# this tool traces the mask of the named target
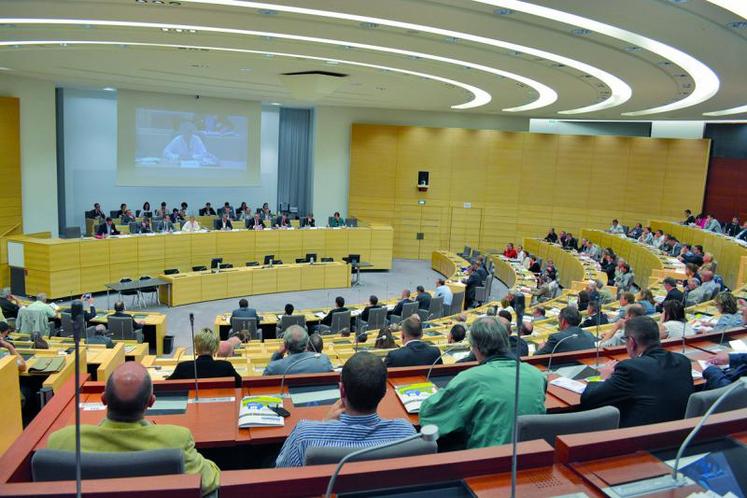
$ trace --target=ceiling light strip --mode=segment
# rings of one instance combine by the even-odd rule
[[[744,0],[706,0],[709,2],[733,13],[747,20],[747,2]],[[747,104],[735,107],[716,111],[706,112],[702,114],[705,116],[715,116],[713,117],[733,115],[736,114],[747,113]]]
[[[361,43],[299,35],[209,26],[143,22],[137,21],[121,21],[77,19],[5,18],[0,18],[0,23],[15,24],[82,25],[140,28],[148,28],[166,30],[198,31],[249,36],[267,37],[340,46],[344,46],[432,60],[462,67],[468,67],[502,77],[508,78],[533,88],[539,96],[530,103],[521,106],[501,109],[506,112],[516,112],[533,110],[548,106],[554,103],[558,98],[557,92],[548,86],[530,78],[514,73],[466,61],[425,53]]]
[[[486,105],[492,98],[489,93],[477,87],[458,81],[430,74],[391,67],[354,61],[325,57],[321,57],[292,53],[222,47],[176,44],[167,44],[161,43],[88,40],[36,40],[32,41],[0,41],[0,47],[13,46],[58,45],[70,46],[75,45],[103,45],[107,46],[116,45],[139,46],[144,47],[181,48],[201,50],[208,50],[235,53],[248,53],[252,54],[299,58],[326,62],[333,61],[337,63],[388,71],[415,76],[455,86],[463,89],[472,94],[473,99],[465,103],[451,106],[452,109],[465,109]]]
[[[472,0],[472,1],[493,6],[511,9],[517,11],[590,30],[640,47],[675,63],[688,73],[694,81],[695,88],[687,97],[665,105],[637,111],[622,113],[626,116],[639,116],[655,114],[677,110],[695,106],[713,97],[718,91],[720,84],[719,78],[714,71],[694,57],[676,48],[636,33],[604,23],[563,11],[529,3],[521,0]]]
[[[430,33],[446,37],[450,37],[481,44],[524,53],[562,64],[591,75],[605,83],[611,90],[610,97],[601,102],[589,106],[560,112],[567,114],[588,113],[616,107],[628,101],[632,95],[632,91],[629,85],[616,76],[601,69],[571,58],[542,50],[501,40],[431,26],[346,13],[261,2],[238,0],[183,0],[183,3],[206,4],[242,8],[261,9],[349,21],[360,23],[370,23],[403,29]]]

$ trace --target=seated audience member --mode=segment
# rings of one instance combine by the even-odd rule
[[[284,314],[285,316],[289,316],[293,315],[295,309],[293,304],[289,303],[287,303],[284,308]]]
[[[127,204],[123,202],[120,206],[120,209],[116,211],[114,217],[116,218],[120,218],[125,215],[128,210]]]
[[[653,244],[654,248],[663,250],[663,247],[666,241],[666,236],[663,232],[662,230],[656,230],[654,234]]]
[[[533,295],[533,302],[534,304],[546,302],[553,298],[554,295],[557,288],[557,281],[550,279],[548,276],[544,275],[537,279],[537,287],[529,292]]]
[[[578,292],[576,307],[581,312],[586,310],[590,301],[589,294],[585,289]]]
[[[308,213],[301,221],[301,227],[315,227],[315,220],[312,213]]]
[[[461,324],[456,324],[451,327],[447,337],[448,344],[459,344],[465,339],[466,335],[466,328]]]
[[[328,312],[328,313],[320,322],[320,326],[331,327],[333,314],[339,312],[344,312],[349,310],[345,306],[345,299],[341,296],[337,296],[335,299],[335,303],[336,307]]]
[[[163,200],[160,204],[160,207],[156,210],[155,217],[158,218],[164,219],[169,218],[169,212],[167,207],[167,203]]]
[[[557,243],[558,239],[558,235],[556,233],[554,228],[550,228],[549,232],[548,233],[544,239],[547,242],[553,243]]]
[[[494,319],[487,317],[478,319],[471,327],[469,340],[472,352],[480,365],[462,371],[444,387],[422,403],[420,413],[420,425],[433,424],[437,426],[441,437],[463,440],[467,449],[505,444],[510,442],[512,432],[513,402],[515,395],[516,360],[511,354],[508,335],[504,326]],[[521,363],[519,377],[519,415],[545,414],[545,395],[546,383],[544,375],[534,367]]]
[[[705,389],[714,389],[727,386],[741,377],[747,375],[747,353],[731,353],[727,351],[721,351],[709,360],[709,365],[703,372],[703,377],[706,381]],[[722,369],[721,366],[728,366],[728,369]]]
[[[587,318],[580,324],[580,328],[584,328],[595,327],[598,325],[604,325],[609,323],[607,316],[601,309],[600,305],[594,301],[590,301],[587,308]]]
[[[684,308],[681,301],[673,300],[665,300],[662,304],[662,310],[659,321],[660,339],[671,339],[682,338],[683,334],[690,337],[696,333],[687,321]]]
[[[307,348],[307,352],[318,353],[323,353],[324,344],[323,339],[321,335],[317,333],[312,333],[309,337]]]
[[[231,220],[229,217],[229,215],[224,212],[224,213],[221,217],[216,226],[218,230],[232,230],[233,228]]]
[[[235,309],[231,314],[231,318],[252,318],[256,319],[258,328],[261,320],[261,317],[257,313],[256,309],[250,307],[247,299],[243,298],[239,300],[239,308]]]
[[[173,208],[171,213],[170,216],[170,221],[174,224],[178,223],[179,221],[183,221],[184,219],[181,215],[181,213],[178,208]]]
[[[480,264],[478,261],[474,261],[471,265],[469,271],[469,276],[461,281],[466,285],[465,290],[465,302],[467,308],[472,308],[477,306],[476,299],[476,288],[482,285],[483,280],[481,277],[480,268]]]
[[[657,312],[661,312],[663,308],[663,302],[668,300],[672,300],[680,302],[684,301],[683,300],[683,293],[677,288],[677,284],[675,279],[671,277],[666,277],[663,281],[663,287],[667,292],[665,297],[661,304],[657,304],[655,308]]]
[[[506,298],[508,305],[513,309],[517,316],[517,323],[521,323],[523,319],[524,314],[526,307],[526,298],[523,292],[515,289],[509,289],[507,293]]]
[[[95,335],[91,337],[85,339],[86,344],[104,344],[108,350],[114,347],[113,341],[106,335],[107,331],[106,327],[102,324],[95,325]]]
[[[377,337],[375,341],[375,349],[392,349],[398,347],[392,334],[391,326],[385,326],[379,330]]]
[[[335,212],[333,216],[329,221],[329,227],[341,227],[345,226],[344,219],[342,218],[341,217],[339,212]]]
[[[419,304],[418,308],[421,310],[426,310],[426,311],[430,309],[431,299],[431,295],[426,291],[422,285],[418,285],[416,288],[417,293],[415,299]]]
[[[441,364],[442,360],[440,359],[441,353],[438,348],[430,345],[422,340],[423,331],[421,321],[417,315],[413,315],[402,322],[401,329],[401,339],[402,347],[388,353],[384,361],[386,367],[402,367],[407,366],[430,365],[434,363]]]
[[[408,289],[404,289],[401,293],[401,298],[399,302],[395,306],[393,309],[387,312],[387,316],[388,318],[394,315],[402,317],[403,308],[404,304],[413,302],[410,297],[412,292]]]
[[[173,373],[169,376],[168,380],[181,379],[192,379],[195,375],[194,365],[196,361],[197,375],[198,378],[234,377],[236,387],[241,387],[242,378],[236,371],[231,363],[225,360],[215,360],[214,357],[217,353],[219,348],[219,338],[208,328],[204,328],[194,336],[194,341],[196,360],[181,361],[176,366]]]
[[[263,204],[262,208],[258,209],[257,211],[260,215],[262,219],[268,221],[272,222],[272,213],[267,202],[263,203]]]
[[[128,224],[136,221],[136,218],[132,210],[128,209],[120,216],[121,223],[124,224]]]
[[[737,216],[734,216],[730,223],[726,224],[724,228],[724,233],[729,236],[734,237],[741,231],[741,227]]]
[[[282,213],[281,215],[277,217],[274,223],[274,227],[279,228],[287,228],[291,226],[291,222],[286,213]]]
[[[16,363],[19,372],[23,372],[26,370],[27,366],[24,359],[17,351],[13,343],[8,337],[10,330],[9,325],[4,321],[0,323],[0,348],[5,348],[9,354],[16,357]],[[21,386],[22,391],[25,389]]]
[[[578,250],[578,243],[577,239],[573,237],[572,233],[568,232],[565,239],[563,243],[563,248],[566,249],[570,249],[576,251]]]
[[[671,256],[675,257],[679,256],[681,252],[682,246],[676,237],[669,235],[667,238],[666,245],[661,248]]]
[[[707,214],[704,226],[703,227],[704,230],[716,233],[722,233],[722,228],[720,222],[716,219],[710,214]]]
[[[693,391],[692,368],[690,359],[681,354],[667,351],[661,347],[657,324],[652,318],[643,316],[630,319],[626,324],[624,340],[626,349],[631,359],[609,364],[600,371],[605,382],[590,382],[581,396],[581,408],[585,410],[610,405],[617,407],[620,411],[620,427],[629,427],[682,419],[690,395]]]
[[[125,313],[125,307],[124,302],[120,301],[116,301],[114,305],[115,312],[111,316],[122,318],[126,318],[128,317],[132,320],[133,324],[133,330],[141,330],[145,322],[141,320],[136,320],[131,314]]]
[[[638,295],[638,299],[637,304],[640,304],[644,309],[647,315],[653,314],[656,312],[655,307],[655,302],[653,294],[651,290],[647,289],[641,289]]]
[[[211,493],[219,487],[220,470],[213,462],[204,458],[195,448],[195,444],[190,430],[182,426],[150,422],[144,418],[145,411],[154,404],[156,398],[153,392],[151,379],[146,369],[137,362],[126,362],[115,369],[108,379],[101,401],[107,408],[107,417],[97,425],[82,424],[80,428],[81,448],[82,452],[114,452],[148,450],[166,448],[178,448],[183,450],[185,474],[201,474],[201,487],[203,495]],[[47,444],[47,448],[70,451],[75,451],[75,427],[71,425],[57,431],[50,436]]]
[[[649,226],[643,228],[642,234],[638,237],[638,241],[647,245],[653,245],[654,241],[654,236],[651,230],[651,227],[647,227]]]
[[[518,245],[516,249],[517,251],[517,255],[515,259],[523,263],[523,262],[527,255],[522,245]]]
[[[142,234],[151,233],[153,233],[153,229],[150,217],[144,217],[137,227],[138,232]]]
[[[600,280],[594,280],[596,287],[597,291],[599,294],[599,299],[601,304],[603,305],[611,303],[614,299],[611,292],[605,288],[604,283]]]
[[[0,309],[2,313],[6,319],[11,318],[17,318],[17,315],[20,308],[19,302],[15,296],[11,293],[10,288],[5,287],[0,292]]]
[[[517,259],[518,254],[512,243],[508,243],[506,246],[505,250],[503,252],[504,257],[511,259]]]
[[[89,218],[93,218],[94,219],[99,218],[104,219],[106,216],[99,203],[95,203],[94,206],[93,211],[92,209],[89,213]]]
[[[743,325],[743,318],[742,313],[738,311],[737,302],[734,296],[731,292],[720,292],[714,299],[714,303],[720,314],[717,322],[712,331],[720,331],[724,329],[738,327]]]
[[[629,263],[623,263],[619,266],[620,272],[615,277],[614,283],[616,288],[617,288],[618,294],[630,291],[634,283],[634,275],[631,271]]]
[[[702,277],[699,272],[699,268],[693,263],[689,263],[685,265],[686,278],[683,282],[683,285],[687,285],[689,279],[695,279],[696,283],[696,287],[700,285],[702,281]]]
[[[534,321],[544,320],[546,317],[546,309],[540,306],[537,306],[532,309],[532,317]]]
[[[557,280],[557,270],[552,259],[548,259],[546,263],[545,268],[542,273],[543,277],[544,275],[548,281],[553,281]]]
[[[703,255],[703,263],[698,271],[703,271],[707,270],[715,273],[717,265],[713,258],[712,253],[706,251]]]
[[[387,391],[387,369],[375,355],[365,352],[358,352],[348,359],[342,369],[340,380],[340,400],[333,405],[323,421],[300,420],[284,443],[276,460],[276,467],[303,467],[306,449],[313,447],[342,447],[358,449],[379,445],[414,435],[416,431],[409,421],[403,418],[390,420],[382,419],[377,415],[377,408]]]
[[[248,228],[256,230],[262,230],[265,228],[264,223],[260,217],[260,213],[255,213],[253,218],[249,221]]]
[[[517,327],[517,334],[513,334],[512,324],[513,318],[511,312],[505,309],[498,311],[497,317],[499,321],[505,328],[509,337],[509,343],[511,354],[516,357],[518,348],[518,356],[520,357],[529,355],[529,347],[526,341],[521,338]]]
[[[365,307],[360,316],[363,322],[368,322],[369,318],[369,314],[371,309],[378,309],[382,307],[378,303],[378,297],[375,295],[371,295],[369,298],[369,305]]]
[[[182,229],[183,232],[195,232],[199,231],[201,227],[200,226],[195,217],[196,216],[189,216],[189,217],[188,221],[183,224]]]
[[[642,227],[641,223],[636,223],[634,227],[630,229],[627,235],[629,238],[638,239],[640,238],[644,231],[643,227]]]
[[[32,310],[40,311],[44,313],[49,319],[54,319],[56,316],[56,312],[47,302],[47,295],[44,293],[40,293],[36,296],[36,300],[31,303],[27,306],[27,309]]]
[[[630,292],[625,292],[620,295],[619,302],[619,307],[616,315],[612,318],[611,322],[616,322],[623,319],[625,315],[628,306],[634,304],[635,300],[635,295]]]
[[[602,251],[600,247],[592,242],[591,240],[587,240],[584,247],[584,253],[589,257],[597,261],[601,260],[602,255]]]
[[[527,268],[529,272],[536,274],[539,274],[541,271],[541,266],[534,255],[530,255],[528,256],[529,260],[529,264]]]
[[[227,200],[224,204],[223,208],[219,209],[219,213],[221,216],[225,216],[230,219],[235,217],[234,216],[234,209]]]
[[[612,225],[607,229],[608,233],[613,234],[625,234],[625,231],[623,226],[619,224],[618,220],[617,219],[613,219],[612,221]]]
[[[747,241],[747,221],[745,221],[742,226],[742,227],[741,231],[736,234],[735,236],[736,240]]]
[[[119,235],[120,233],[116,228],[111,217],[105,217],[105,223],[99,225],[96,234],[97,236],[104,237],[114,235]]]
[[[331,372],[333,368],[327,356],[322,353],[313,353],[308,351],[309,335],[303,328],[297,325],[291,325],[286,330],[283,336],[283,342],[278,351],[273,354],[271,361],[264,370],[263,375],[282,375],[286,373],[291,374]]]
[[[201,216],[208,216],[210,215],[215,216],[216,212],[214,208],[212,207],[210,202],[206,202],[205,206],[199,210],[200,217]]]
[[[435,296],[438,297],[443,297],[443,304],[446,309],[452,305],[453,299],[453,294],[450,287],[447,286],[445,279],[439,278],[436,283]],[[446,315],[447,313],[443,313]]]
[[[240,331],[231,333],[227,340],[223,341],[220,341],[217,356],[223,358],[234,356],[235,353],[235,349],[250,341],[250,332],[247,330],[240,330]]]
[[[569,352],[586,349],[590,349],[595,347],[595,340],[594,335],[579,328],[581,321],[581,315],[575,307],[569,306],[562,309],[558,315],[559,331],[549,336],[547,342],[534,354],[539,355],[545,354]],[[566,340],[564,339],[571,336],[576,336]],[[559,344],[562,339],[562,344]]]
[[[684,210],[685,215],[685,219],[682,223],[683,225],[687,225],[694,224],[695,222],[695,218],[692,214],[691,210],[689,209]]]
[[[687,297],[686,304],[689,306],[698,304],[710,300],[715,293],[721,288],[713,279],[714,276],[712,272],[708,271],[704,271],[700,273],[702,279],[702,283],[689,291]]]
[[[639,304],[631,304],[625,308],[625,313],[622,319],[615,321],[613,327],[604,332],[600,340],[600,346],[605,347],[621,346],[624,345],[624,335],[626,323],[632,318],[640,316],[646,316],[646,312],[643,306]]]

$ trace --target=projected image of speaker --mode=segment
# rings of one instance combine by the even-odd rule
[[[419,171],[418,174],[417,187],[419,191],[424,192],[428,190],[429,186],[429,171]]]

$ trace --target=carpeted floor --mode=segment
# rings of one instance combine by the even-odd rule
[[[366,302],[372,293],[383,299],[398,296],[403,289],[407,288],[413,291],[417,285],[422,285],[427,289],[434,289],[436,280],[441,275],[432,270],[429,261],[398,259],[394,259],[392,271],[363,272],[361,276],[361,285],[357,287],[280,293],[247,297],[251,306],[261,312],[282,310],[286,303],[291,303],[298,309],[333,306],[335,296],[342,296],[347,303],[356,304]],[[171,308],[162,305],[149,307],[148,310],[165,313],[168,318],[168,334],[175,336],[175,346],[186,346],[190,345],[189,320],[189,313],[195,313],[195,330],[205,327],[212,327],[216,315],[238,308],[238,298],[212,301]],[[499,280],[494,280],[492,295],[497,298],[505,295],[507,288]],[[95,296],[97,308],[104,309],[108,306],[106,294]],[[112,307],[116,298],[113,294],[111,300]],[[131,300],[126,298],[125,302],[128,307]]]

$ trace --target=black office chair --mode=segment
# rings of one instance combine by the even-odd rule
[[[321,260],[321,262],[332,262],[335,260],[331,257],[322,257]]]
[[[307,253],[305,257],[307,263],[308,262],[316,261],[318,260],[317,255],[316,253]]]
[[[133,297],[132,306],[136,303],[140,301],[140,290],[123,290],[119,292],[122,302],[124,296],[129,296]],[[120,279],[120,283],[129,283],[133,281],[130,277],[125,277]]]
[[[158,286],[149,286],[151,287],[140,288],[141,298],[146,294],[150,295],[153,299],[153,303],[157,305],[159,302],[158,290]],[[152,277],[148,275],[140,276],[140,281],[152,279]],[[144,298],[142,303],[145,304]]]
[[[259,266],[259,263],[256,261],[249,261],[244,264],[248,267],[255,266]]]
[[[234,267],[235,266],[231,263],[222,263],[219,265],[219,269],[229,269]]]
[[[207,270],[207,267],[203,265],[197,265],[199,266],[194,266],[192,267],[192,271],[195,272],[203,271]]]
[[[268,265],[275,260],[274,259],[274,255],[265,255],[264,258],[263,263],[264,265]]]
[[[307,260],[304,258],[296,258],[295,261],[297,263],[307,263]]]
[[[282,265],[283,263],[283,261],[278,259],[279,260],[272,260],[272,264],[275,265]]]
[[[168,275],[179,274],[179,269],[177,268],[173,268],[169,269],[165,269],[163,274]]]

